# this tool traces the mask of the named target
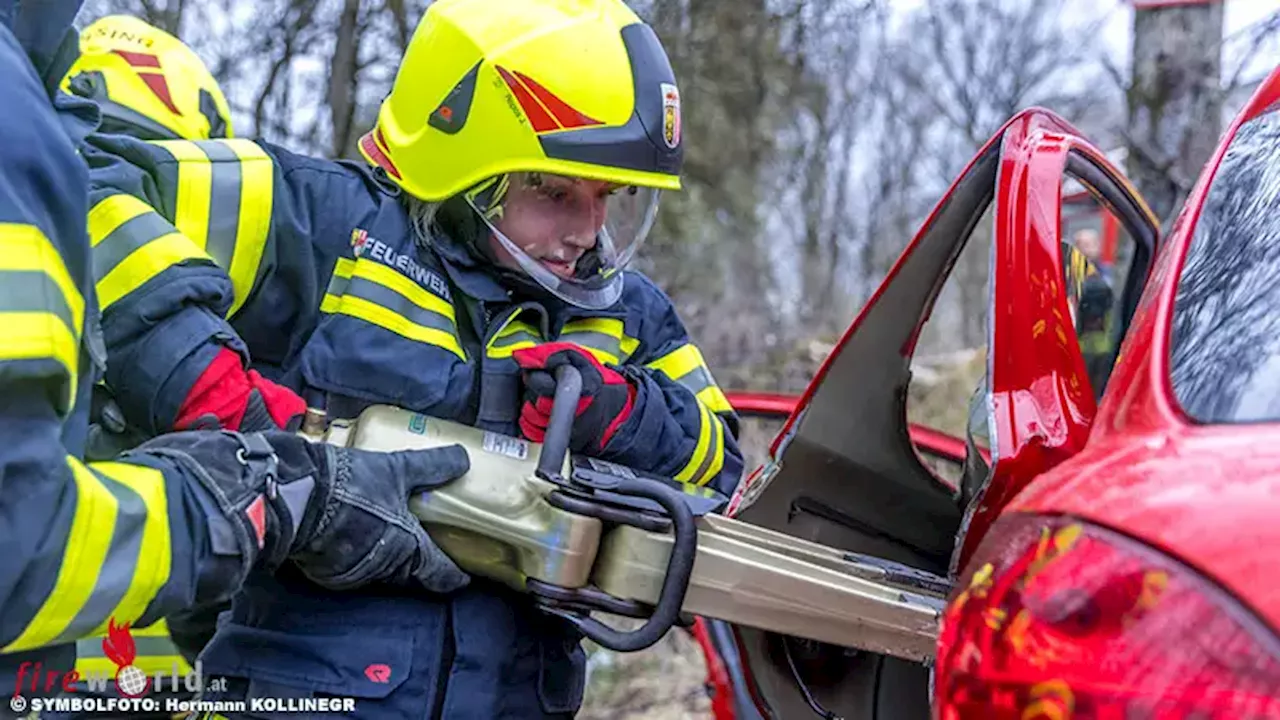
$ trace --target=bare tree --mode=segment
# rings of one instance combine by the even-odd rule
[[[1127,90],[1129,117],[1125,137],[1128,148],[1128,173],[1156,215],[1166,222],[1188,193],[1200,169],[1212,153],[1219,137],[1222,102],[1220,83],[1224,8],[1220,1],[1166,6],[1162,3],[1149,3],[1135,9],[1132,43],[1132,74]]]

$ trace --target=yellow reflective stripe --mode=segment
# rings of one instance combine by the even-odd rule
[[[78,339],[83,327],[85,302],[81,293],[72,279],[60,253],[38,227],[24,224],[0,223],[0,271],[27,272],[36,272],[45,274],[60,291],[61,298],[72,315],[73,326],[67,329]],[[45,305],[51,310],[56,306],[51,302]]]
[[[508,358],[517,350],[534,347],[539,344],[540,334],[539,330],[525,322],[517,320],[518,313],[510,316],[505,324],[492,338],[486,351],[488,356],[492,358]]]
[[[343,295],[356,266],[356,261],[348,258],[338,258],[319,310],[323,313],[332,313],[336,311],[340,299]]]
[[[721,419],[708,409],[707,418],[711,424],[714,437],[714,443],[709,460],[711,464],[694,483],[701,485],[705,485],[717,476],[723,467],[724,455],[724,439],[725,427]]]
[[[240,160],[241,184],[240,207],[234,253],[228,271],[234,287],[234,299],[228,315],[234,315],[244,303],[255,282],[269,235],[273,205],[274,163],[262,148],[255,143],[244,139],[218,141],[232,149]]]
[[[465,355],[456,337],[449,333],[419,325],[396,313],[364,299],[351,296],[345,296],[337,302],[337,307],[333,312],[357,318],[383,328],[403,337],[420,342],[437,346],[449,351],[465,361]]]
[[[32,360],[50,358],[58,362],[66,371],[69,381],[68,395],[64,402],[64,412],[74,405],[78,379],[79,341],[56,314],[49,312],[0,312],[0,361],[11,360]]]
[[[90,211],[88,218],[88,230],[91,246],[97,246],[115,230],[130,220],[149,212],[154,212],[154,209],[141,200],[129,194],[114,194],[96,204]]]
[[[102,200],[90,210],[88,223],[96,288],[101,309],[106,309],[173,265],[189,260],[213,261],[187,238],[176,232],[174,226],[141,200],[126,194],[116,194]]]
[[[164,477],[160,471],[152,468],[115,462],[93,464],[94,470],[130,489],[142,500],[146,515],[141,544],[128,589],[111,614],[117,624],[136,621],[169,579],[171,570],[171,538],[167,508],[167,497]],[[95,635],[107,632],[107,619],[104,618],[101,625],[95,630]]]
[[[207,247],[212,187],[212,166],[208,157],[195,142],[184,140],[161,140],[152,143],[163,148],[178,161],[178,183],[173,222],[177,229],[202,250]]]
[[[647,367],[663,372],[672,380],[681,384],[694,393],[698,400],[717,413],[732,413],[732,407],[721,389],[716,384],[699,349],[693,343],[686,343],[669,353],[647,364]]]
[[[67,457],[66,461],[73,474],[76,492],[75,509],[62,560],[52,591],[24,631],[0,652],[14,652],[48,645],[65,633],[93,592],[100,569],[106,559],[117,515],[117,500],[96,476],[75,458]]]
[[[454,307],[448,302],[425,289],[409,278],[386,266],[362,258],[347,266],[341,259],[337,264],[327,292],[321,304],[321,312],[348,315],[381,327],[405,338],[440,347],[465,360],[465,354],[456,335]]]
[[[602,363],[620,365],[634,353],[639,344],[638,340],[625,335],[623,321],[616,318],[580,318],[565,323],[558,340],[577,344],[590,352]]]
[[[356,264],[352,277],[366,279],[395,291],[420,307],[446,317],[450,322],[456,322],[454,308],[450,303],[420,286],[413,280],[388,267],[369,260],[359,259]]]
[[[208,255],[198,248],[182,233],[169,233],[142,246],[117,265],[97,283],[96,287],[101,307],[107,308],[167,268],[190,259],[210,259]]]
[[[687,343],[673,351],[647,364],[648,367],[661,371],[674,381],[678,381],[683,376],[705,365],[700,352],[694,344]]]
[[[733,410],[732,406],[723,392],[718,386],[713,384],[708,386],[697,392],[695,396],[700,402],[708,407],[713,413],[731,413]]]
[[[675,480],[682,482],[695,482],[701,479],[701,471],[706,462],[708,453],[714,442],[714,431],[712,423],[715,422],[708,409],[700,403],[697,404],[700,417],[699,436],[694,450],[688,462],[677,474]]]

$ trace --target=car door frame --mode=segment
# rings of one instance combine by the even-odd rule
[[[1034,112],[1010,126],[1002,141],[1004,146],[997,183],[997,203],[989,309],[987,421],[993,435],[992,466],[986,482],[978,489],[965,488],[966,511],[951,568],[953,576],[962,569],[1005,506],[1035,478],[1083,450],[1097,415],[1097,404],[1071,322],[1062,273],[1062,189],[1067,177],[1078,181],[1114,213],[1136,247],[1120,296],[1121,320],[1114,329],[1113,344],[1118,349],[1133,320],[1139,298],[1149,279],[1160,240],[1159,221],[1123,173],[1075,128],[1049,112]]]

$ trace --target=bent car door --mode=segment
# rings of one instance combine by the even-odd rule
[[[1144,283],[1155,243],[1155,222],[1117,170],[1072,127],[1050,112],[1033,108],[1014,117],[983,146],[948,191],[824,363],[772,445],[767,462],[738,490],[728,511],[741,520],[884,562],[896,572],[917,573],[943,584],[1007,501],[1035,476],[1078,451],[1088,433],[1096,398],[1074,324],[1086,316],[1077,300],[1091,264],[1063,244],[1064,191],[1069,179],[1085,190],[1130,242],[1123,254],[1124,277],[1107,312],[1106,340],[1095,355],[1099,378],[1104,376]],[[735,628],[733,646],[745,671],[746,691],[765,717],[838,716],[848,718],[928,718],[928,667],[903,659],[798,640],[747,628]],[[958,484],[946,482],[925,462],[921,432],[907,422],[907,391],[919,336],[959,255],[989,212],[992,222],[985,375],[969,396],[963,473]]]

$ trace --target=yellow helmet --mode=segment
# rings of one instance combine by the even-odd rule
[[[407,49],[391,91],[382,104],[374,128],[359,141],[364,158],[380,168],[409,195],[432,203],[463,196],[518,261],[526,273],[566,300],[590,308],[610,303],[621,292],[619,271],[632,256],[652,224],[660,190],[679,190],[683,156],[679,91],[667,56],[653,30],[620,0],[438,0],[428,8]],[[599,232],[600,250],[586,266],[591,277],[554,278],[508,241],[491,223],[512,172],[556,175],[604,182],[627,188],[624,218]]]
[[[104,131],[128,134],[150,140],[167,139],[201,139],[233,137],[229,106],[218,84],[206,66],[192,50],[175,37],[135,17],[124,15],[110,15],[92,23],[80,34],[80,56],[61,81],[63,90],[94,100],[101,108]]]

